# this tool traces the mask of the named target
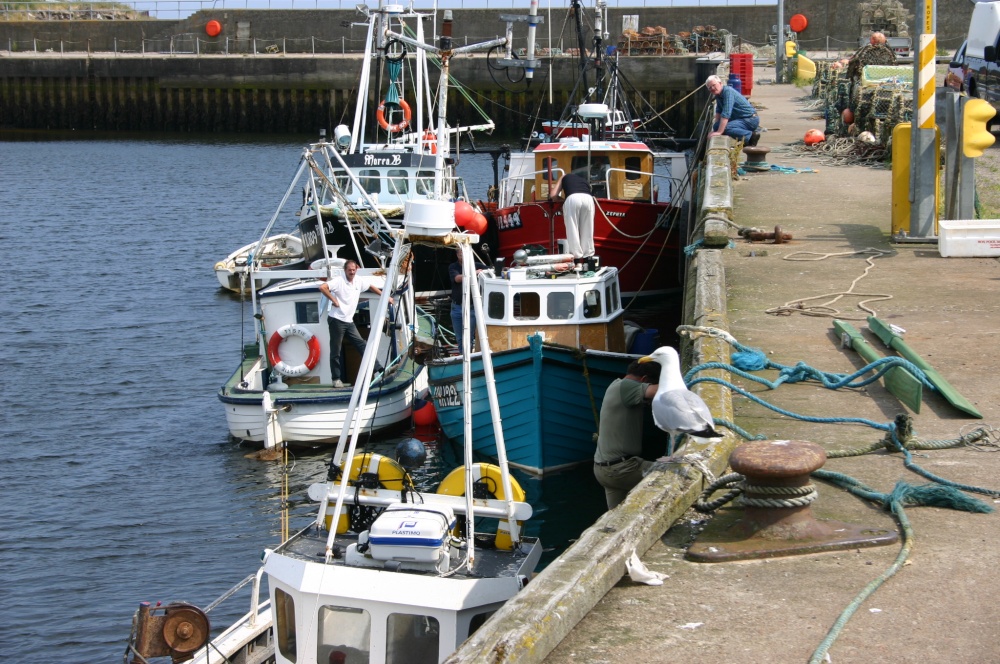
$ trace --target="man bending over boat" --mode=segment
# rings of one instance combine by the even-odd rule
[[[330,341],[330,369],[334,388],[345,388],[341,371],[341,352],[344,339],[348,340],[362,357],[366,348],[366,341],[360,334],[353,320],[360,298],[361,293],[367,290],[379,295],[383,292],[375,283],[373,278],[356,276],[359,266],[356,261],[349,259],[344,263],[344,276],[337,276],[321,284],[318,289],[330,300],[331,306],[328,317],[328,322]],[[383,368],[376,358],[375,373],[383,372]],[[392,303],[391,296],[388,302]]]
[[[594,226],[595,204],[590,185],[587,179],[570,171],[561,176],[552,189],[551,196],[554,200],[561,192],[565,198],[562,211],[566,232],[567,249],[577,260],[595,255],[594,239]]]
[[[456,261],[449,265],[449,273],[451,284],[451,306],[450,313],[459,353],[463,352],[463,328],[462,321],[463,299],[463,256],[461,248],[456,248]],[[472,332],[470,339],[470,350],[474,347],[473,343],[476,338],[476,322],[475,311],[470,302],[470,328]],[[474,269],[477,275],[488,267],[482,263],[476,260]],[[477,284],[473,284],[471,288],[476,288]]]
[[[594,476],[604,488],[609,511],[623,502],[631,488],[637,485],[654,464],[650,461],[641,458],[643,431],[644,409],[648,407],[657,390],[661,367],[659,363],[653,361],[641,363],[636,360],[630,363],[625,376],[614,380],[606,390],[601,409],[597,448],[594,458]]]
[[[708,137],[726,135],[736,140],[743,140],[747,146],[756,146],[760,136],[758,129],[760,125],[759,117],[756,110],[744,96],[733,88],[725,85],[717,75],[711,75],[706,80],[706,86],[709,92],[716,97],[716,112],[714,120],[713,130]]]

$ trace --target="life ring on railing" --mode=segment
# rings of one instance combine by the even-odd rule
[[[402,491],[408,484],[406,471],[395,459],[376,453],[359,453],[354,456],[351,462],[348,485],[366,488],[378,488]],[[345,509],[338,521],[338,535],[350,529],[359,532],[367,528],[381,510],[351,505],[351,499],[349,495],[345,500]],[[333,503],[331,500],[326,517],[327,529],[331,527]],[[343,463],[339,468],[339,472],[343,474]]]
[[[506,499],[502,481],[501,469],[497,465],[479,462],[472,465],[472,474],[474,498],[480,499],[489,498],[500,500]],[[464,466],[455,469],[448,474],[440,484],[436,493],[446,495],[465,496],[465,470]],[[498,524],[495,543],[497,549],[508,550],[513,549],[513,543],[510,535],[508,523],[501,519]],[[513,501],[524,502],[526,493],[512,475],[510,481]],[[518,520],[519,529],[523,522]]]
[[[390,125],[385,118],[385,107],[387,102],[383,100],[377,109],[376,119],[381,127],[391,133],[396,133],[405,130],[409,125],[412,115],[411,108],[405,100],[400,99],[398,102],[389,102],[392,103],[397,103],[403,111],[404,118],[401,122]]]
[[[300,326],[289,324],[278,329],[270,338],[267,349],[267,357],[274,370],[284,376],[293,377],[304,375],[316,367],[320,358],[321,348],[319,340],[308,330]],[[309,353],[304,363],[292,366],[281,359],[279,352],[280,345],[288,336],[298,336],[308,343]]]

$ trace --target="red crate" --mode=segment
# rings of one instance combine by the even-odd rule
[[[730,55],[730,73],[739,76],[742,88],[742,93],[746,98],[751,96],[753,84],[753,54],[747,53],[735,53]]]

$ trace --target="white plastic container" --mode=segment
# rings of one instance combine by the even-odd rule
[[[451,202],[436,200],[407,200],[404,205],[404,224],[408,233],[415,235],[437,237],[443,237],[455,229],[455,205]]]
[[[439,505],[419,505],[396,503],[386,508],[370,527],[368,540],[372,557],[377,560],[391,560],[436,563],[447,550],[449,545],[450,530],[455,524],[454,512],[450,507]]]
[[[1000,256],[1000,220],[938,220],[939,230],[938,247],[941,257],[993,257]]]

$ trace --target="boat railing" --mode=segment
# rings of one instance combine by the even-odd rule
[[[676,178],[667,175],[645,171],[621,168],[607,168],[596,181],[592,177],[591,184],[594,197],[641,202],[657,203],[661,201],[671,201],[673,193],[680,190],[681,182]]]
[[[519,203],[547,201],[550,184],[545,186],[545,191],[537,191],[535,184],[537,178],[541,174],[543,181],[555,183],[565,172],[561,169],[553,169],[550,174],[548,170],[539,170],[511,175],[501,181],[499,198],[502,207]]]

